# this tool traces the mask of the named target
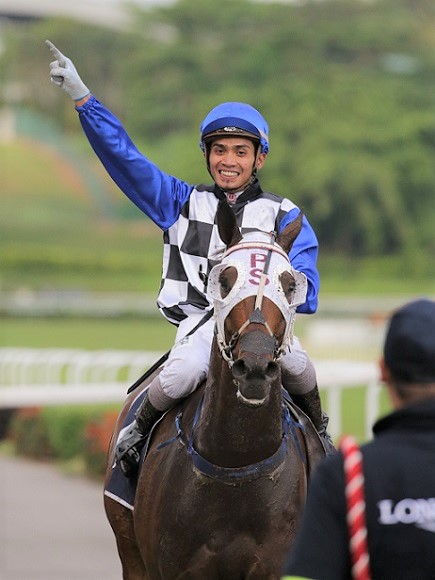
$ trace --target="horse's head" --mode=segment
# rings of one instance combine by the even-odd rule
[[[275,240],[272,233],[253,232],[242,237],[237,226],[235,215],[226,202],[220,202],[217,214],[219,233],[227,248],[220,264],[214,267],[209,275],[208,292],[214,301],[216,322],[216,337],[220,352],[231,368],[233,379],[238,388],[237,394],[241,401],[254,407],[267,402],[271,386],[279,376],[278,358],[291,342],[296,307],[305,301],[307,283],[305,275],[292,269],[288,257],[288,253],[302,226],[302,211]]]

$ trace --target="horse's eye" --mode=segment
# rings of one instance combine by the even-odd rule
[[[220,273],[219,280],[221,297],[224,298],[228,295],[233,287],[235,282],[237,278],[237,270],[233,267],[229,267],[224,270]]]
[[[296,287],[296,283],[294,277],[288,272],[284,272],[280,275],[279,279],[287,301],[291,304],[293,299],[293,295]]]
[[[219,278],[219,280],[221,296],[223,298],[228,295],[231,289],[228,281],[226,277],[222,274],[221,274]]]

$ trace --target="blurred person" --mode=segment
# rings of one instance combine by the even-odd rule
[[[261,114],[249,104],[234,102],[222,103],[208,113],[200,127],[200,144],[213,185],[192,185],[165,173],[138,151],[118,119],[93,96],[81,79],[73,63],[50,42],[45,41],[55,59],[50,65],[51,82],[66,91],[73,100],[84,131],[91,145],[111,177],[131,201],[163,230],[164,247],[162,280],[158,298],[159,309],[168,321],[178,326],[174,345],[160,374],[154,378],[132,424],[123,431],[117,446],[117,459],[125,476],[135,476],[140,457],[139,452],[152,426],[165,411],[192,392],[207,375],[214,325],[211,315],[212,304],[207,295],[207,275],[225,248],[217,233],[215,215],[219,201],[225,199],[233,207],[242,231],[280,232],[299,214],[299,208],[290,200],[262,190],[256,172],[264,166],[269,149],[268,126]],[[335,450],[327,432],[328,416],[322,411],[314,366],[295,336],[292,348],[281,357],[281,366],[284,385],[297,405],[309,416],[317,430],[327,451]],[[308,282],[306,302],[298,308],[299,312],[311,314],[317,311],[319,280],[317,267],[318,241],[308,220],[304,217],[302,229],[289,255],[293,268],[304,273]],[[197,330],[187,336],[198,325]]]
[[[428,299],[420,299],[409,303],[397,310],[390,318],[383,349],[383,358],[379,361],[381,379],[385,384],[393,410],[373,425],[374,439],[361,447],[364,484],[365,512],[368,552],[372,579],[384,580],[433,580],[435,576],[435,302]],[[284,571],[284,579],[340,580],[352,578],[346,503],[343,452],[332,457],[328,457],[320,462],[309,485],[307,501],[297,536]]]

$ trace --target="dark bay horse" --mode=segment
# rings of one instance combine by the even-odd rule
[[[292,222],[274,242],[269,235],[258,233],[241,238],[232,209],[225,202],[220,204],[217,216],[220,237],[228,247],[221,263],[210,271],[207,289],[215,304],[216,332],[211,352],[209,373],[204,385],[166,414],[153,432],[138,480],[133,510],[105,495],[106,514],[115,534],[125,580],[195,580],[280,579],[283,562],[293,539],[300,511],[304,504],[308,475],[325,452],[311,421],[297,408],[285,406],[278,359],[282,349],[291,347],[292,327],[297,304],[305,300],[305,278],[291,268],[287,255],[301,228],[302,215]],[[137,396],[134,391],[127,399],[116,425],[109,455],[106,485],[111,476],[114,457],[113,447],[132,401]]]

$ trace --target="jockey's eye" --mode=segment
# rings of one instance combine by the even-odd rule
[[[230,266],[222,271],[219,277],[220,291],[221,297],[224,298],[229,294],[234,285],[237,278],[237,272],[236,268]]]
[[[286,298],[289,304],[292,304],[293,296],[296,286],[295,280],[291,273],[286,271],[281,274],[279,278],[283,290]]]

